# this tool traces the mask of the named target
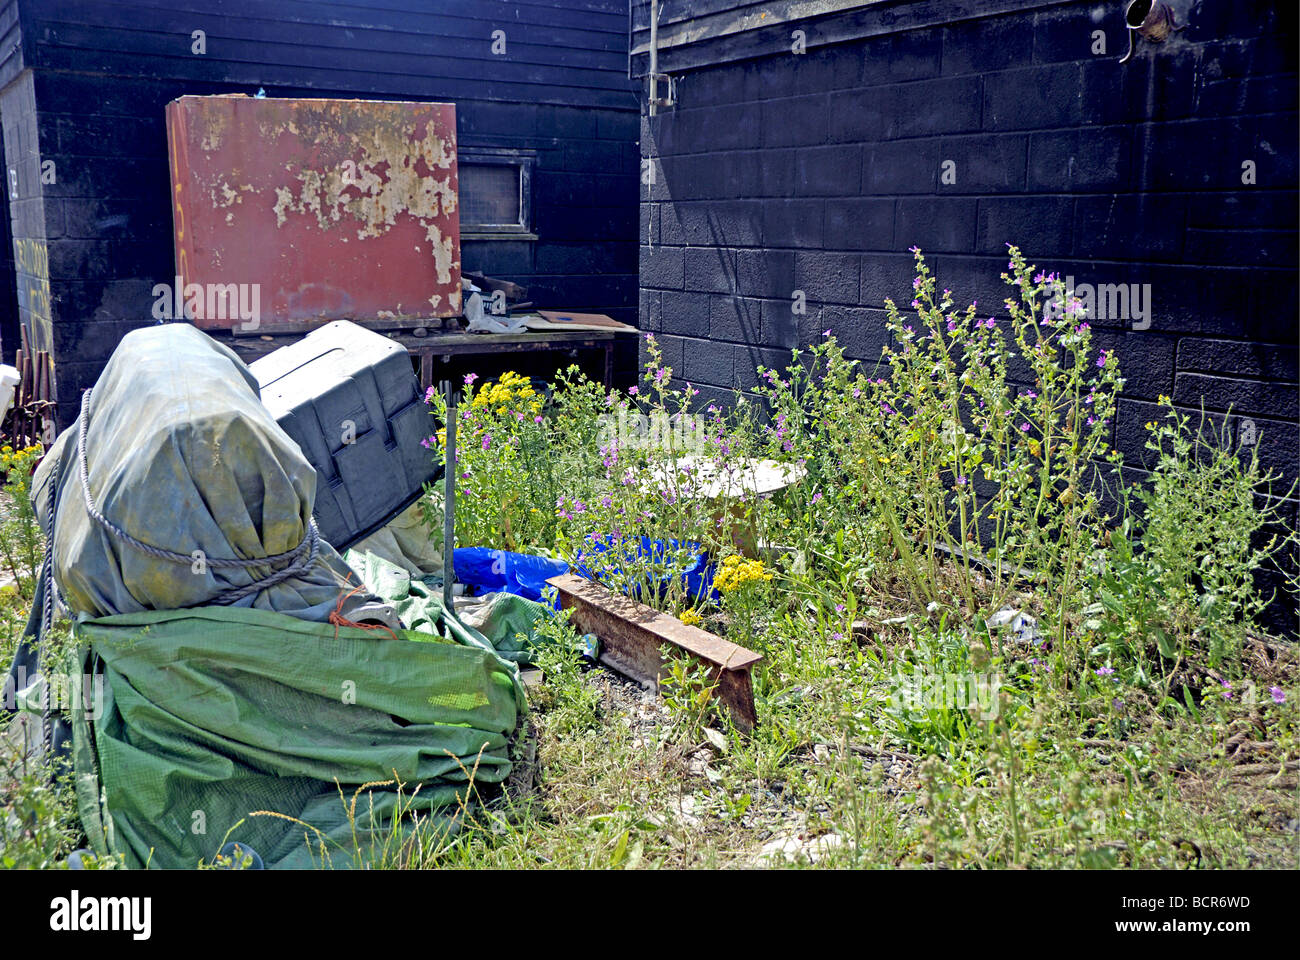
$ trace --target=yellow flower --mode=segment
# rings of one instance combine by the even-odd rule
[[[702,618],[699,613],[692,609],[685,611],[679,615],[678,619],[685,625],[692,625],[699,626],[702,622]]]
[[[540,409],[541,401],[532,399],[538,396],[527,377],[508,370],[494,383],[487,384],[473,397],[472,406],[492,408],[499,415],[503,415],[510,409],[523,401],[530,401],[534,413]]]
[[[773,579],[773,575],[767,571],[762,561],[745,559],[735,554],[724,558],[720,569],[714,579],[714,587],[722,593],[729,593],[747,584],[760,581],[769,582]]]

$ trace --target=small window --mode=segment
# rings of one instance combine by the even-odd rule
[[[534,157],[530,152],[495,148],[471,148],[461,148],[458,157],[460,230],[462,239],[537,239],[531,230],[531,186]]]

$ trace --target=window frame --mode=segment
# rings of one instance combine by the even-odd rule
[[[458,148],[457,162],[459,167],[468,164],[494,165],[515,167],[519,173],[519,222],[515,224],[478,224],[466,225],[462,220],[460,236],[461,240],[537,240],[539,236],[533,231],[532,208],[532,183],[537,154],[535,150],[484,146],[462,146]]]

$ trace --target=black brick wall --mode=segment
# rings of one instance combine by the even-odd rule
[[[753,388],[753,365],[773,363],[829,327],[863,360],[879,357],[883,298],[907,298],[913,273],[908,246],[922,246],[944,286],[996,313],[1002,308],[1006,242],[1018,243],[1033,263],[1089,283],[1150,283],[1153,301],[1149,329],[1107,319],[1093,322],[1102,345],[1118,350],[1128,385],[1115,426],[1115,442],[1134,468],[1145,464],[1143,424],[1162,393],[1190,410],[1200,407],[1254,420],[1261,456],[1289,484],[1300,478],[1300,431],[1297,427],[1297,36],[1295,11],[1276,4],[1202,0],[1183,17],[1191,25],[1162,45],[1141,44],[1134,61],[1118,64],[1126,45],[1121,5],[1068,4],[838,43],[797,54],[776,43],[765,56],[679,71],[676,107],[642,118],[641,153],[654,168],[654,182],[641,187],[641,325],[655,332],[679,371],[712,396],[719,390]],[[792,291],[806,291],[808,316],[790,314]],[[1106,34],[1106,56],[1091,53],[1096,30]],[[1256,184],[1243,184],[1244,161],[1256,163]],[[955,162],[956,183],[942,182],[944,161]]]

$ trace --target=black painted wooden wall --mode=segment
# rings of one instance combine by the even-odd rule
[[[17,170],[19,199],[13,203],[14,246],[22,245],[19,284],[23,321],[48,329],[56,360],[60,426],[74,414],[80,389],[92,384],[108,354],[128,329],[151,322],[152,286],[173,276],[164,104],[179,95],[266,91],[268,96],[349,97],[450,101],[457,105],[459,144],[536,150],[533,207],[536,241],[465,241],[462,265],[525,284],[538,304],[599,311],[634,322],[636,298],[636,102],[627,77],[627,9],[623,0],[277,0],[8,0],[0,6],[0,114],[9,164]],[[39,271],[48,262],[48,305],[40,291]],[[504,31],[504,53],[492,53],[495,30]],[[195,53],[194,31],[203,31],[204,53]]]

